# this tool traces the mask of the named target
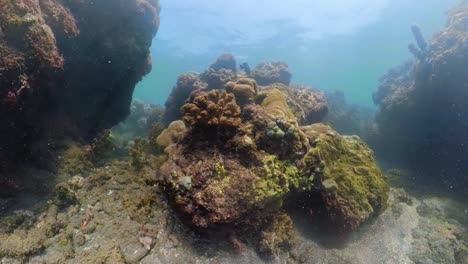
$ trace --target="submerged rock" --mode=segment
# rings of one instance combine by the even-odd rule
[[[2,158],[22,159],[26,156],[41,156],[48,151],[50,141],[58,139],[78,139],[90,140],[104,129],[107,129],[121,121],[128,115],[133,90],[136,84],[151,68],[149,48],[159,25],[159,5],[157,0],[82,1],[30,0],[0,0],[0,121],[3,125],[0,146]]]
[[[467,132],[468,104],[465,99],[468,95],[468,47],[467,43],[468,31],[466,24],[468,17],[468,5],[464,2],[450,12],[446,28],[434,36],[428,43],[423,39],[420,29],[414,25],[412,28],[417,44],[412,46],[411,51],[416,55],[414,60],[392,70],[381,78],[379,88],[374,94],[374,101],[379,107],[375,122],[375,128],[369,139],[379,156],[400,166],[413,170],[420,183],[433,185],[439,188],[443,186],[448,190],[455,191],[465,195],[468,191],[468,181],[466,176],[468,169],[468,158]]]
[[[345,233],[355,229],[372,216],[380,214],[387,206],[389,188],[385,182],[373,156],[373,152],[356,136],[341,136],[329,127],[319,124],[302,128],[308,138],[312,147],[304,159],[307,165],[314,169],[312,172],[320,187],[320,193],[323,200],[326,215],[330,222],[331,228],[334,232]]]
[[[316,203],[305,203],[301,214],[310,218],[322,218],[337,233],[349,233],[357,228],[368,219],[381,213],[386,207],[388,188],[373,159],[372,152],[359,138],[342,136],[335,132],[329,127],[319,124],[309,127],[299,127],[298,116],[290,108],[290,101],[295,99],[304,111],[313,112],[315,101],[299,100],[302,96],[297,95],[309,92],[304,90],[296,90],[280,84],[260,88],[256,91],[255,80],[241,78],[234,82],[229,82],[213,90],[193,92],[181,109],[187,129],[177,141],[169,140],[173,147],[167,153],[168,157],[159,170],[162,185],[170,200],[187,224],[206,234],[216,234],[231,237],[239,245],[244,241],[254,245],[261,253],[278,254],[292,244],[294,236],[290,216],[284,212],[292,202],[297,204],[308,201],[307,197],[318,195],[322,198],[320,206],[327,212],[320,215],[309,215]],[[164,132],[160,136],[161,140],[169,137]]]

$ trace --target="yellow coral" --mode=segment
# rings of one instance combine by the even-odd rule
[[[294,114],[287,104],[286,97],[281,91],[277,89],[273,89],[267,93],[266,97],[263,101],[261,105],[266,109],[268,113],[272,114],[276,119],[282,118],[295,123],[298,122]]]

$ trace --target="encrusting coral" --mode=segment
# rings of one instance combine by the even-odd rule
[[[346,233],[357,228],[362,223],[372,216],[379,215],[386,207],[389,189],[382,176],[381,172],[377,166],[371,150],[356,136],[341,136],[329,127],[321,124],[314,125],[301,128],[307,136],[312,147],[305,156],[304,161],[312,175],[321,186],[320,194],[326,206],[326,213],[330,221],[330,229],[338,233]]]
[[[301,214],[309,216],[312,223],[315,218],[327,219],[337,233],[346,234],[354,230],[371,217],[380,213],[386,206],[388,188],[373,159],[372,152],[359,138],[342,136],[326,126],[319,124],[309,127],[300,127],[298,120],[305,122],[304,113],[325,107],[319,103],[326,103],[317,91],[296,90],[283,84],[274,84],[256,87],[256,80],[238,76],[234,81],[227,81],[218,87],[195,91],[190,95],[182,109],[184,124],[178,120],[159,136],[158,142],[165,147],[171,146],[170,151],[166,151],[167,158],[158,171],[160,182],[172,203],[188,224],[202,232],[224,234],[236,241],[245,241],[256,246],[260,253],[277,254],[288,247],[293,240],[292,222],[288,214],[284,212],[284,204],[299,204],[311,196],[317,195],[323,198],[321,204],[326,210],[327,214],[317,215],[308,214],[317,204],[304,202]],[[303,110],[294,112],[289,105],[294,105]],[[303,98],[318,98],[311,103]],[[176,127],[185,127],[177,132]]]
[[[212,127],[237,127],[240,123],[240,108],[236,103],[234,95],[223,91],[215,90],[207,92],[193,92],[187,103],[181,108],[184,115],[183,120],[192,127],[199,127],[203,128]]]

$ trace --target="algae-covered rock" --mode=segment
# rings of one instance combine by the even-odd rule
[[[66,175],[70,177],[79,174],[86,174],[93,165],[91,161],[91,148],[74,143],[68,143],[63,149],[59,151],[56,163],[57,171],[59,175],[62,174]]]
[[[318,222],[326,222],[334,232],[345,234],[356,229],[368,219],[381,213],[386,207],[388,188],[374,160],[372,152],[359,138],[342,136],[327,126],[319,124],[301,128],[298,123],[299,114],[290,108],[295,105],[303,112],[312,113],[315,105],[320,110],[321,99],[309,103],[305,98],[314,98],[316,91],[296,90],[280,83],[256,89],[255,80],[240,78],[223,86],[228,92],[218,89],[207,91],[200,90],[193,93],[182,108],[186,127],[178,132],[180,121],[174,122],[157,138],[161,145],[171,146],[167,159],[158,170],[160,181],[171,202],[187,224],[203,233],[214,233],[234,238],[236,246],[244,241],[254,245],[261,253],[276,254],[287,249],[293,239],[292,222],[285,210],[289,206],[301,208],[300,214]],[[319,205],[324,213],[311,215],[318,203],[310,197],[320,197]]]
[[[96,1],[89,0],[75,1],[40,0],[0,0],[0,121],[2,125],[2,135],[0,145],[2,160],[9,160],[13,161],[39,157],[51,149],[50,142],[56,140],[82,139],[89,142],[103,130],[108,129],[124,119],[129,112],[132,93],[136,84],[151,68],[150,53],[149,48],[159,25],[159,5],[157,0]],[[36,156],[38,148],[42,151]]]
[[[6,235],[0,234],[0,238],[2,242],[0,245],[0,256],[7,256],[19,258],[24,258],[40,251],[44,248],[44,245],[46,237],[38,230],[31,230],[29,231],[17,231],[12,234]]]
[[[145,165],[149,164],[149,151],[148,153],[149,147],[148,143],[145,139],[141,138],[136,138],[133,142],[128,151],[131,163],[133,167],[137,170],[138,170],[142,169]]]
[[[59,207],[60,208],[64,208],[78,202],[78,199],[76,193],[69,184],[65,183],[59,183],[55,188],[53,196],[53,203]]]
[[[285,213],[278,213],[271,221],[265,229],[261,233],[261,239],[260,243],[258,247],[260,252],[269,254],[274,255],[279,255],[283,251],[285,251],[294,244],[295,240],[295,236],[292,219]]]
[[[468,114],[468,104],[466,99],[468,95],[468,47],[467,43],[468,35],[468,6],[467,2],[462,2],[449,12],[446,27],[439,32],[429,41],[425,41],[419,28],[415,25],[411,28],[417,45],[411,45],[410,51],[415,55],[414,59],[390,71],[380,78],[380,84],[374,95],[374,103],[379,106],[375,121],[375,129],[368,139],[379,157],[394,166],[408,168],[419,185],[430,185],[439,191],[442,186],[449,192],[456,192],[464,196],[468,191],[468,177],[466,177],[468,169],[468,144],[467,124]]]
[[[310,140],[311,148],[304,158],[305,163],[314,167],[314,175],[321,188],[320,192],[331,224],[338,232],[345,233],[355,229],[369,218],[382,212],[387,206],[388,193],[389,189],[383,178],[380,170],[375,163],[373,153],[367,145],[356,136],[341,136],[329,127],[321,124],[301,128]]]

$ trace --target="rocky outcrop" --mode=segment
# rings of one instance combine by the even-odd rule
[[[357,137],[341,136],[329,127],[320,124],[301,126],[299,122],[308,125],[306,117],[322,109],[322,93],[315,90],[299,89],[276,83],[268,86],[256,86],[256,80],[240,76],[236,81],[228,82],[220,89],[203,89],[192,92],[181,108],[185,127],[176,131],[175,127],[183,127],[180,121],[173,122],[168,129],[161,134],[157,141],[165,148],[168,158],[159,169],[160,183],[173,205],[188,225],[203,233],[216,234],[231,238],[238,247],[243,243],[254,245],[259,252],[277,254],[290,246],[294,238],[291,217],[285,212],[289,208],[297,206],[301,209],[299,213],[309,219],[312,226],[318,218],[329,224],[331,233],[348,234],[370,218],[377,215],[385,209],[388,196],[388,188],[373,158],[372,151]],[[319,207],[322,214],[313,214]],[[315,98],[310,101],[303,98]]]
[[[67,139],[71,138],[89,141],[102,130],[109,128],[121,121],[128,115],[134,86],[151,68],[149,48],[159,26],[159,5],[157,0],[78,1],[58,0],[0,0],[0,122],[2,123],[0,144],[1,152],[20,158],[31,153],[36,156],[36,151],[47,151],[47,145],[57,139]]]
[[[443,31],[438,33],[428,43],[423,39],[420,28],[413,26],[412,30],[417,44],[410,45],[410,51],[416,56],[413,61],[391,71],[380,80],[380,86],[374,95],[374,101],[380,107],[376,119],[377,127],[372,141],[381,157],[389,159],[417,170],[422,182],[430,183],[467,193],[468,189],[468,181],[466,175],[468,171],[468,161],[467,157],[468,147],[466,143],[468,139],[468,104],[466,100],[468,93],[468,29],[466,25],[468,18],[468,6],[465,2],[450,12],[447,26]]]

